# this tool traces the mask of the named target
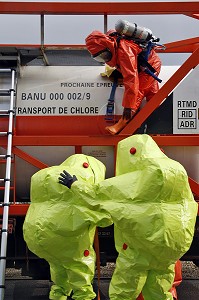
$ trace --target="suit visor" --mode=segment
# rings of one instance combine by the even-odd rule
[[[112,58],[112,54],[109,49],[105,49],[101,51],[92,56],[92,58],[101,63],[104,63],[110,61]]]

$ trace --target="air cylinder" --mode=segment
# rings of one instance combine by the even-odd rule
[[[149,41],[152,37],[152,32],[150,29],[143,27],[139,26],[135,23],[130,23],[129,21],[123,20],[118,20],[116,24],[115,25],[115,29],[119,34],[134,38],[135,40],[139,40],[145,42],[145,41]]]

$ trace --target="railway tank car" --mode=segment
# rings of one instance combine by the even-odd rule
[[[115,150],[118,141],[127,136],[123,134],[113,137],[104,131],[107,124],[113,124],[120,116],[122,112],[121,101],[123,93],[123,87],[120,83],[116,89],[114,103],[114,113],[107,116],[107,105],[113,84],[107,77],[103,76],[104,66],[92,60],[86,50],[45,51],[51,66],[46,66],[38,51],[21,51],[20,56],[20,63],[14,60],[15,49],[13,53],[9,53],[13,60],[4,60],[0,70],[16,69],[15,96],[15,110],[13,130],[13,150],[11,172],[10,202],[11,204],[8,222],[9,227],[7,254],[7,266],[22,268],[24,274],[36,277],[48,277],[48,265],[29,251],[23,239],[22,226],[30,200],[30,184],[31,176],[40,169],[62,163],[66,158],[75,153],[82,153],[93,156],[102,161],[106,166],[106,178],[114,176]],[[199,91],[196,83],[199,77],[199,67],[196,67],[164,100],[161,104],[138,128],[134,133],[148,133],[159,143],[161,137],[173,137],[172,143],[160,142],[161,146],[167,156],[179,161],[186,169],[193,186],[199,179],[198,157],[199,153],[199,146],[193,144],[189,145],[177,142],[179,136],[191,136],[192,139],[199,134],[198,113],[199,109],[197,99]],[[117,254],[114,245],[113,226],[103,229],[99,228],[99,235],[101,258],[102,265],[109,261],[115,261]],[[1,72],[0,84],[2,89],[0,105],[0,111],[9,110],[10,98],[10,72]],[[192,246],[188,252],[182,259],[192,260],[199,265],[199,254],[198,250],[199,240],[199,222],[197,219],[196,230]],[[162,87],[179,68],[179,66],[163,66],[159,77],[162,79]],[[8,117],[2,114],[1,119],[1,132],[7,132],[8,122]],[[1,137],[0,154],[6,155],[7,136]],[[0,177],[5,179],[6,165],[5,160],[1,161]],[[4,191],[4,182],[0,189],[0,198],[3,203]],[[196,188],[193,192],[197,202],[198,196]],[[144,100],[141,110],[146,104]]]

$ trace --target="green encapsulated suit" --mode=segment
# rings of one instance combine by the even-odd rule
[[[145,300],[173,300],[172,294],[169,291],[172,286],[174,279],[174,268],[175,262],[183,256],[189,249],[193,238],[198,206],[193,197],[188,181],[188,176],[183,166],[178,162],[168,158],[149,135],[144,134],[140,135],[133,135],[119,142],[117,148],[116,171],[116,176],[102,181],[95,185],[86,184],[82,181],[76,181],[72,184],[71,189],[74,193],[81,191],[82,200],[88,201],[95,198],[95,202],[106,211],[111,214],[114,224],[114,229],[115,245],[118,252],[118,257],[116,263],[116,267],[110,285],[109,292],[110,300],[136,300],[141,291]]]
[[[95,253],[93,248],[93,244],[96,226],[105,227],[111,225],[112,221],[108,213],[101,207],[100,202],[95,201],[96,196],[93,189],[89,189],[89,197],[81,197],[82,190],[77,184],[73,182],[73,189],[69,189],[58,182],[59,175],[64,169],[71,174],[75,174],[78,180],[77,182],[84,187],[84,192],[87,196],[87,187],[91,187],[97,184],[105,178],[105,165],[93,157],[80,154],[75,154],[68,158],[60,166],[53,166],[39,171],[31,177],[31,203],[27,213],[23,227],[24,237],[29,249],[38,256],[48,261],[50,266],[51,278],[54,284],[51,288],[49,299],[64,300],[72,293],[73,299],[80,300],[89,300],[94,299],[96,295],[93,290],[92,283],[95,270]],[[76,190],[75,186],[79,187]]]
[[[109,292],[110,300],[136,300],[141,291],[145,300],[169,300],[174,299],[169,291],[172,285],[174,278],[174,263],[183,256],[190,247],[193,238],[198,206],[193,197],[188,181],[188,176],[183,166],[178,162],[168,158],[149,135],[144,134],[142,135],[133,135],[119,142],[117,148],[116,171],[116,177],[108,179],[100,183],[98,187],[97,194],[104,206],[106,210],[110,212],[114,222],[114,229],[115,243],[118,254],[115,270],[110,285]]]

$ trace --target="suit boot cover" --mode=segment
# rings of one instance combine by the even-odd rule
[[[66,300],[67,298],[67,297],[64,293],[64,292],[61,287],[60,287],[56,285],[52,285],[50,292],[49,297],[50,300]]]
[[[131,119],[126,119],[122,117],[121,117],[117,123],[111,126],[107,126],[105,129],[111,134],[114,135],[120,132],[127,124],[130,120]]]
[[[178,300],[177,292],[176,287],[180,285],[182,281],[182,265],[180,260],[178,260],[175,264],[175,276],[173,284],[171,289],[170,290],[170,291],[172,295],[174,300]],[[135,300],[144,300],[144,299],[141,293],[138,298]]]

